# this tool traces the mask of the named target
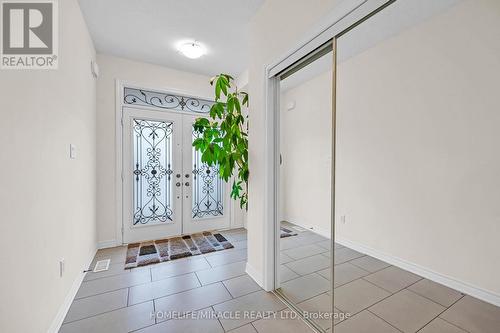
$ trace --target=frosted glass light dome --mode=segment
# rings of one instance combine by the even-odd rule
[[[203,46],[196,42],[186,42],[179,45],[178,49],[182,54],[188,58],[192,59],[196,59],[204,55],[206,52],[205,48]]]

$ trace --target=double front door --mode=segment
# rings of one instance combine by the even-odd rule
[[[229,228],[228,195],[227,184],[218,176],[218,166],[209,166],[201,161],[201,154],[192,147],[192,142],[198,135],[193,129],[193,124],[198,115],[124,107],[123,112],[123,235],[124,243],[158,239],[208,230]]]

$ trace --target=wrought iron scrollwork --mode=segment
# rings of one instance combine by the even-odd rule
[[[224,183],[219,174],[219,166],[209,166],[201,161],[201,154],[193,148],[193,201],[192,214],[193,218],[215,217],[223,215],[224,208],[223,200],[224,196]],[[193,130],[193,140],[198,137],[199,133]]]
[[[134,135],[134,169],[133,174],[135,178],[134,187],[134,208],[133,225],[164,222],[172,221],[172,201],[171,184],[173,171],[171,167],[172,133],[172,123],[168,122],[134,119],[133,131]]]
[[[150,91],[139,89],[124,87],[124,104],[131,104],[147,106],[151,106],[164,109],[183,111],[188,111],[198,113],[208,113],[213,103],[212,101],[191,97],[158,92]]]

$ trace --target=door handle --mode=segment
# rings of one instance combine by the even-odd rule
[[[176,174],[176,178],[180,178],[181,176],[181,174]]]
[[[190,176],[187,172],[185,175],[186,178],[189,178]]]

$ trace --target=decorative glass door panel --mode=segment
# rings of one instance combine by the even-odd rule
[[[133,198],[134,205],[133,210],[133,225],[144,224],[165,223],[172,222],[173,209],[172,186],[173,181],[172,176],[173,172],[172,167],[172,139],[173,123],[171,122],[140,119],[133,118],[133,133],[134,137],[133,141],[134,161],[133,181],[134,185]]]
[[[184,218],[183,227],[184,233],[189,233],[209,230],[229,228],[230,225],[228,203],[229,205],[227,183],[222,180],[219,176],[219,170],[218,166],[209,166],[201,161],[201,154],[192,147],[192,142],[196,139],[198,135],[193,128],[193,123],[198,116],[183,115],[183,145],[185,153],[183,154],[184,174]]]
[[[182,115],[131,108],[124,108],[123,117],[123,177],[124,208],[123,217],[124,221],[123,235],[125,243],[164,238],[182,233],[182,187],[181,183],[182,165]]]
[[[219,166],[211,166],[201,161],[201,153],[192,147],[192,175],[193,179],[192,194],[192,219],[198,219],[208,217],[219,217],[224,215],[224,191],[225,183],[219,176]],[[197,132],[191,127],[193,141],[199,137],[199,133]]]

